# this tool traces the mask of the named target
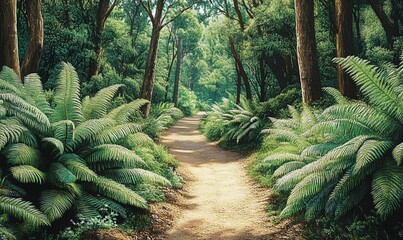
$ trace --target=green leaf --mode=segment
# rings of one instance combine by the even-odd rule
[[[12,167],[11,166],[10,171],[13,177],[18,181],[22,183],[33,183],[40,184],[44,182],[46,177],[46,174],[34,167],[29,165],[20,165],[22,166],[18,166]]]
[[[31,224],[35,227],[40,226],[50,226],[50,223],[46,216],[34,207],[32,203],[27,201],[24,201],[18,198],[12,198],[0,196],[0,211],[8,214],[24,221]]]
[[[70,120],[76,125],[82,122],[84,118],[83,118],[80,95],[80,85],[77,73],[72,65],[63,62],[63,66],[58,78],[56,90],[54,98],[55,106],[53,113],[51,116],[51,122],[57,122],[65,120]]]

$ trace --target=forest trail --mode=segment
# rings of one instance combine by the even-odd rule
[[[168,230],[164,239],[179,240],[220,239],[224,240],[271,239],[295,239],[295,237],[289,237],[284,228],[279,228],[269,221],[265,208],[267,202],[268,192],[258,188],[247,175],[245,169],[244,156],[235,152],[222,150],[215,143],[209,142],[198,130],[201,114],[194,117],[182,119],[172,127],[162,134],[161,143],[169,147],[171,152],[181,163],[178,171],[186,180],[183,196],[176,204],[180,207],[178,216],[174,220],[172,229]]]

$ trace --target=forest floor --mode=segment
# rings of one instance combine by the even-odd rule
[[[184,240],[220,239],[224,240],[271,239],[300,239],[301,226],[288,220],[276,222],[271,222],[265,209],[272,194],[271,190],[260,188],[247,174],[245,169],[247,159],[241,154],[236,152],[223,150],[217,146],[217,143],[209,142],[198,130],[201,114],[194,117],[182,119],[164,133],[161,138],[161,143],[170,148],[170,153],[181,162],[177,172],[185,179],[185,184],[182,190],[168,192],[168,202],[152,205],[153,219],[155,230],[163,234],[153,239]],[[158,226],[164,226],[161,231]]]

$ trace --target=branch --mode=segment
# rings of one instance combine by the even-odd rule
[[[143,0],[140,0],[140,2],[143,7],[146,11],[153,25],[155,25],[155,19],[152,13],[152,11],[150,6],[149,4],[149,0],[147,6],[144,4]]]
[[[106,13],[106,15],[105,19],[107,19],[112,11],[113,11],[114,8],[117,4],[119,0],[114,0],[114,1],[110,7],[108,9]]]
[[[200,0],[193,2],[193,3],[185,8],[184,8],[178,13],[173,17],[166,22],[161,25],[160,29],[164,28],[164,27],[172,22],[184,12],[188,10],[194,6],[195,5],[203,1],[201,0]]]

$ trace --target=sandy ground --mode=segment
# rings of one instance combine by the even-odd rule
[[[300,239],[298,232],[298,227],[285,223],[277,224],[270,222],[265,210],[271,190],[259,188],[247,175],[245,169],[244,156],[238,153],[220,149],[215,143],[211,143],[198,131],[201,115],[195,117],[182,119],[162,135],[161,143],[169,147],[171,152],[181,163],[178,171],[185,179],[185,186],[178,197],[174,198],[173,207],[164,205],[163,209],[173,217],[170,228],[166,231],[164,239],[173,240],[188,240],[211,239],[233,240],[262,239]]]

